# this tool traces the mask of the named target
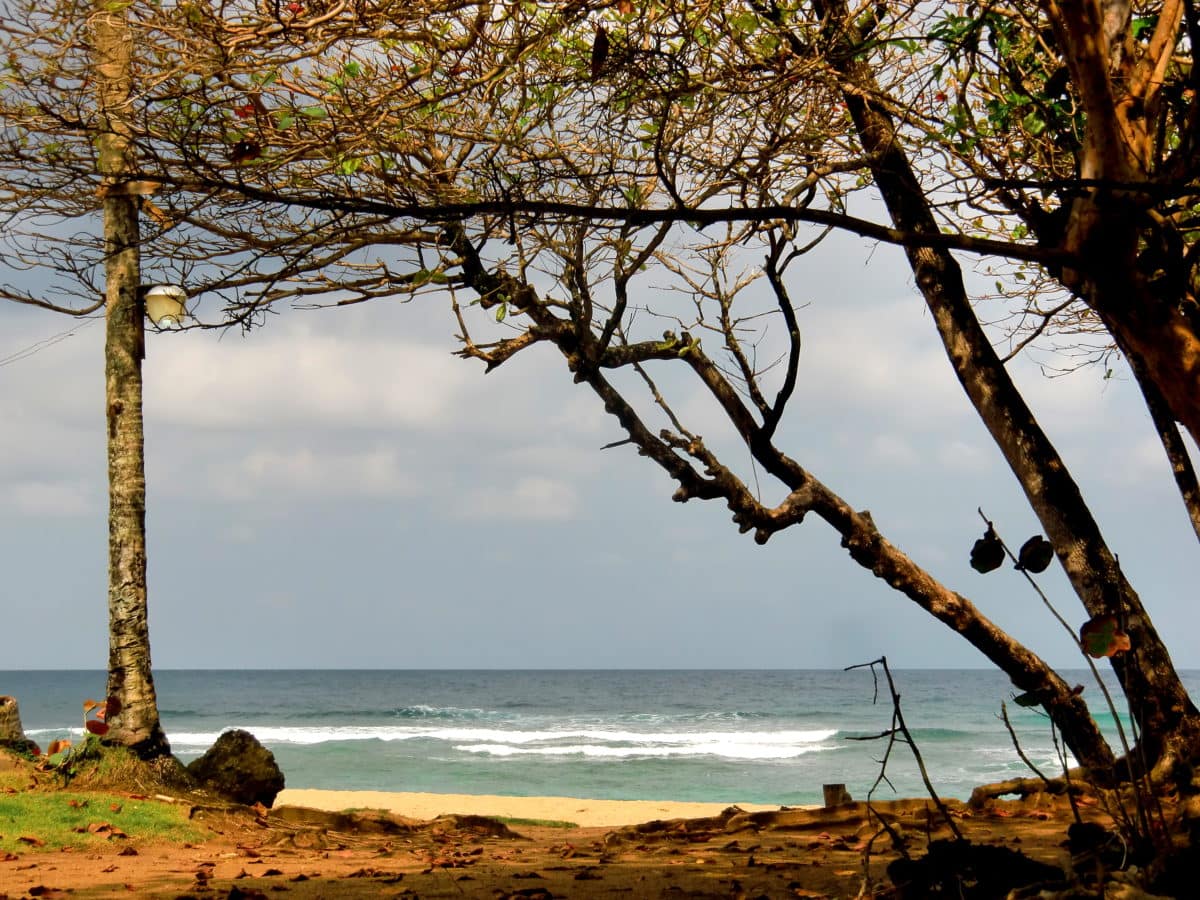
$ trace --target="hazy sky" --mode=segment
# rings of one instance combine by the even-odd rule
[[[672,483],[629,447],[598,449],[623,436],[588,389],[576,386],[552,352],[528,353],[484,377],[481,365],[453,358],[455,324],[444,306],[379,302],[335,311],[288,311],[254,333],[149,334],[145,369],[151,631],[157,667],[841,667],[885,655],[896,666],[985,666],[969,645],[849,560],[833,531],[815,518],[757,547],[715,502],[671,503]],[[982,505],[1014,547],[1039,529],[1015,482],[963,396],[898,251],[844,237],[791,278],[805,340],[797,392],[781,441],[787,451],[858,508],[868,508],[885,535],[1056,664],[1081,665],[1071,642],[1011,568],[982,577],[966,564]],[[0,303],[0,531],[5,649],[0,668],[103,668],[106,657],[106,502],[103,397],[103,326]],[[1181,667],[1199,667],[1196,543],[1132,381],[1121,369],[1107,382],[1095,368],[1053,380],[1025,361],[1015,374],[1071,469]],[[1082,610],[1056,565],[1041,580],[1070,622],[1082,622]],[[705,436],[719,427],[705,398],[695,393],[678,403]],[[744,452],[730,461],[745,472]]]

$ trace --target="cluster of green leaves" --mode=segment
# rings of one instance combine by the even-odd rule
[[[1039,177],[1063,177],[1069,172],[1070,154],[1080,147],[1083,125],[1083,112],[1077,108],[1067,88],[1065,62],[1049,51],[1044,32],[1009,9],[988,8],[973,16],[949,12],[929,28],[929,39],[945,55],[931,67],[934,79],[945,86],[944,94],[955,94],[955,101],[946,109],[942,133],[961,153],[974,153],[985,140],[992,152],[1005,153],[1011,161],[1030,165]]]

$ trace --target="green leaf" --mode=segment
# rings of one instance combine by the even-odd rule
[[[1153,31],[1157,24],[1157,16],[1149,17],[1135,17],[1132,23],[1132,35],[1135,40],[1139,40],[1149,32]]]
[[[328,117],[328,111],[322,106],[311,106],[302,108],[298,111],[303,115],[310,118],[320,120]]]
[[[432,283],[435,284],[444,284],[448,283],[448,277],[442,272],[434,270],[422,269],[413,274],[413,282],[414,286],[421,286]]]
[[[1029,133],[1034,136],[1039,136],[1046,130],[1046,124],[1039,112],[1035,110],[1027,114],[1022,120],[1022,124]]]
[[[1017,696],[1013,698],[1014,702],[1018,705],[1023,707],[1030,708],[1040,706],[1041,702],[1038,691],[1031,691]]]
[[[735,15],[730,18],[730,24],[736,29],[744,34],[751,34],[758,30],[760,24],[759,17],[754,13],[749,11],[745,11]]]
[[[503,322],[507,315],[507,303],[505,302],[499,305],[496,310],[495,319],[498,322]]]

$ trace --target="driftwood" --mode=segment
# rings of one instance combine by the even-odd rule
[[[27,743],[20,720],[18,704],[14,697],[0,694],[0,746],[15,746],[23,748]]]
[[[1070,792],[1074,794],[1084,793],[1086,773],[1081,769],[1072,770],[1070,779],[1060,777],[1044,779],[1040,778],[1016,778],[977,787],[973,790],[967,805],[973,809],[979,809],[988,801],[1012,794],[1023,798],[1030,795],[1041,793],[1058,795]]]

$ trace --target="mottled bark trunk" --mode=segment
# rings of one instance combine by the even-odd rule
[[[1112,662],[1141,729],[1150,761],[1167,761],[1187,748],[1200,732],[1200,717],[1185,691],[1166,649],[1131,585],[1127,582],[1069,472],[1000,362],[970,305],[958,264],[946,250],[917,246],[907,250],[909,261],[959,380],[1025,492],[1076,591],[1090,615],[1117,614],[1125,623],[1135,649]],[[851,89],[844,95],[864,149],[871,154],[873,173],[895,227],[913,233],[938,234],[938,226],[889,116],[867,99],[880,93],[868,64],[850,48],[854,41],[852,25],[847,28],[848,49],[832,56]],[[818,2],[818,7],[838,21],[848,22],[842,1]]]
[[[145,759],[169,753],[169,746],[160,724],[151,669],[147,612],[144,467],[141,366],[144,353],[143,303],[139,294],[139,238],[137,198],[110,192],[103,201],[107,326],[105,353],[109,496],[109,649],[107,694],[118,702],[109,717],[106,741],[129,747]],[[130,170],[130,145],[127,126],[130,99],[132,35],[123,10],[101,2],[93,19],[95,64],[102,123],[97,143],[99,172],[109,184],[120,182]]]

